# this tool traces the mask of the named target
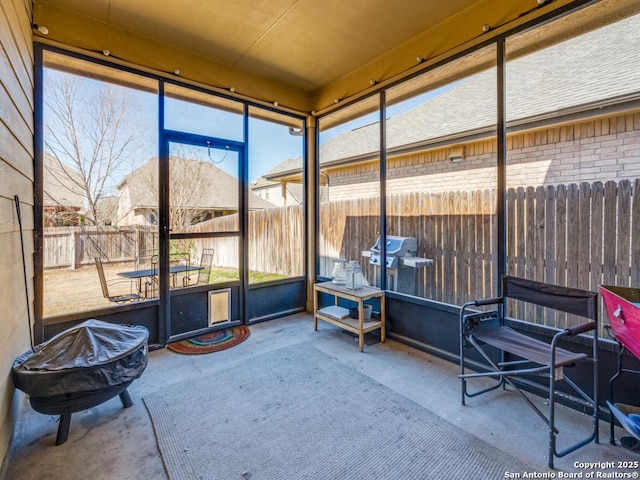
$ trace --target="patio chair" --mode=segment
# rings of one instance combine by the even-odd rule
[[[203,249],[202,252],[199,265],[202,268],[193,274],[185,276],[183,279],[183,283],[185,287],[208,283],[212,267],[214,251],[214,249]]]
[[[578,289],[553,285],[514,277],[504,276],[502,283],[502,296],[497,298],[471,301],[464,304],[460,313],[460,374],[463,406],[466,399],[508,385],[515,389],[549,427],[549,467],[553,468],[554,457],[561,457],[593,441],[598,444],[598,405],[597,401],[598,381],[597,360],[598,328],[597,324],[598,300],[597,293]],[[508,299],[530,303],[538,307],[543,307],[583,317],[590,321],[556,332],[550,344],[513,329],[506,323],[517,324],[514,319],[505,319],[505,310]],[[556,438],[559,432],[555,422],[555,404],[560,396],[580,403],[591,414],[593,422],[590,435],[558,453],[556,446]],[[548,415],[542,412],[522,391],[523,381],[532,376],[543,377],[548,383]],[[591,362],[593,373],[589,395],[568,377],[567,371],[582,361]],[[560,341],[590,332],[591,358],[586,353],[569,351],[559,347]],[[487,369],[476,373],[465,373],[468,362],[466,351],[471,347],[475,348],[483,359],[478,370]],[[469,380],[482,377],[497,379],[496,383],[472,392],[468,390]],[[570,396],[563,392],[558,392],[556,384],[562,381],[579,395]],[[469,307],[478,307],[496,304],[496,309],[489,311],[470,311]]]
[[[153,298],[158,296],[157,274],[158,270],[158,257],[157,250],[147,250],[139,253],[135,259],[135,271],[144,271],[149,270],[156,273],[156,275],[151,275],[144,278],[138,278],[137,285],[138,294],[146,299]]]
[[[131,285],[131,281],[127,280],[111,282],[107,282],[105,277],[103,265],[101,260],[99,257],[95,257],[95,261],[101,285],[103,296],[113,303],[121,304],[133,302],[141,299],[142,297],[135,293],[119,295],[110,295],[109,291],[109,287],[119,283],[128,283]]]
[[[186,268],[185,272],[187,272],[191,264],[190,254],[187,252],[175,252],[170,254],[169,263],[171,269],[182,266]],[[171,287],[175,289],[178,285],[177,279],[179,275],[183,277],[182,286],[185,283],[184,278],[186,278],[186,273],[176,271],[171,274]]]

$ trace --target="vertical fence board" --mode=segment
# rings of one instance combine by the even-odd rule
[[[489,224],[490,227],[487,231],[487,236],[490,236],[487,244],[490,249],[490,253],[488,270],[490,277],[490,290],[492,293],[489,297],[496,297],[499,292],[497,273],[498,269],[498,262],[503,260],[498,258],[497,242],[498,230],[498,217],[497,212],[498,198],[497,191],[494,189],[489,192],[490,211]]]
[[[535,259],[535,232],[536,228],[535,205],[535,191],[533,187],[527,187],[525,195],[525,278],[534,279],[535,275],[534,261]],[[534,313],[533,306],[529,304],[523,304],[524,314],[522,318],[526,321],[532,321],[534,317]]]
[[[468,272],[469,286],[466,298],[466,301],[476,298],[480,298],[478,288],[478,274],[481,270],[478,264],[478,254],[482,252],[482,248],[480,240],[482,231],[477,210],[480,205],[480,192],[477,191],[467,192],[467,202],[465,215],[467,220],[468,250],[468,264],[467,268]]]
[[[470,236],[468,228],[468,200],[467,196],[468,192],[464,191],[458,193],[456,218],[457,217],[460,223],[459,228],[459,252],[457,270],[458,281],[456,298],[460,299],[467,298],[470,292],[469,265]]]
[[[636,287],[640,287],[640,179],[636,179],[631,193],[632,195],[632,207],[631,212],[632,216],[631,223],[632,230],[631,231],[631,260],[630,285]]]
[[[545,258],[546,240],[545,220],[546,214],[545,209],[546,205],[545,198],[545,191],[544,187],[540,186],[535,189],[534,200],[535,204],[534,237],[534,260],[533,268],[535,273],[535,279],[541,282],[544,278],[544,271],[545,267],[544,262]]]
[[[555,283],[556,277],[556,264],[557,260],[556,253],[556,196],[554,186],[547,186],[545,190],[545,221],[544,225],[545,237],[545,268],[544,281],[548,283]]]
[[[588,289],[589,285],[590,274],[589,270],[590,266],[590,255],[591,249],[590,245],[591,235],[590,228],[591,206],[591,185],[586,182],[582,182],[579,187],[578,206],[578,225],[577,234],[574,239],[578,249],[577,272],[577,278],[576,287]]]
[[[526,225],[525,222],[525,189],[522,187],[518,187],[516,194],[516,212],[517,224],[515,228],[516,230],[517,247],[516,272],[516,276],[521,277],[525,276],[526,261],[525,234]]]
[[[447,290],[445,296],[447,303],[451,303],[456,296],[457,290],[457,284],[459,280],[459,274],[457,270],[458,254],[460,250],[460,238],[459,234],[460,220],[456,212],[459,208],[458,199],[454,192],[447,193],[449,209],[448,211],[449,231],[449,245],[453,245],[453,248],[444,248],[449,251],[449,261],[446,275],[449,281]]]
[[[443,243],[444,219],[443,196],[439,195],[434,197],[434,205],[436,213],[434,217],[435,219],[434,225],[435,241],[435,252],[434,259],[435,263],[434,267],[435,273],[435,283],[434,288],[437,288],[437,292],[433,299],[440,301],[444,301],[443,294],[444,289],[443,284],[444,275],[443,272],[444,268]]]
[[[616,232],[617,244],[616,267],[616,285],[623,286],[629,286],[630,266],[630,239],[631,227],[630,223],[631,197],[631,182],[627,180],[621,180],[618,185],[617,210],[617,227]]]
[[[543,186],[538,186],[535,190],[534,196],[535,208],[534,230],[533,234],[534,242],[533,248],[534,254],[533,262],[534,262],[533,268],[535,273],[533,278],[541,282],[544,278],[545,260],[545,237],[546,233],[545,228],[545,209],[546,205],[545,198],[545,190]],[[551,320],[545,313],[545,309],[539,306],[535,306],[535,318],[544,318],[544,323],[547,324]]]
[[[566,275],[567,263],[566,258],[567,236],[566,229],[567,193],[565,185],[559,185],[556,190],[556,262],[557,266],[556,271],[556,279],[555,283],[562,285],[566,285]]]
[[[617,231],[617,184],[613,181],[609,181],[605,183],[604,191],[603,228],[604,238],[608,239],[604,246],[603,253],[604,262],[603,263],[603,283],[610,285],[615,284],[616,248],[615,238]]]
[[[578,250],[575,235],[578,230],[579,220],[578,202],[579,194],[579,188],[577,184],[569,184],[567,194],[567,245],[566,251],[567,259],[567,277],[566,282],[567,286],[576,287],[578,278]]]
[[[594,182],[591,188],[591,220],[589,233],[591,238],[590,259],[590,280],[587,288],[593,291],[597,291],[599,285],[601,284],[603,271],[602,267],[603,263],[603,209],[604,187],[602,182]]]
[[[541,279],[548,283],[554,283],[556,272],[556,208],[555,201],[556,199],[554,186],[547,186],[542,193],[545,213],[543,228],[544,232],[544,244],[542,247],[544,254],[544,273]],[[557,311],[550,309],[546,309],[545,317],[548,319],[548,323],[554,325],[557,321]]]
[[[526,190],[522,187],[518,187],[516,191],[516,213],[517,223],[515,227],[516,231],[517,247],[516,270],[516,276],[521,277],[525,277],[526,260],[526,248],[525,233],[526,229],[525,214],[525,196]],[[524,318],[524,309],[522,304],[518,303],[515,312],[516,318]]]
[[[513,276],[517,276],[516,266],[517,262],[517,252],[515,228],[517,224],[516,209],[516,194],[515,189],[511,188],[506,191],[506,244],[506,253],[507,257],[506,268],[506,274]]]

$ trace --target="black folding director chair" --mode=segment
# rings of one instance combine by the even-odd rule
[[[502,297],[472,301],[464,304],[460,313],[460,375],[462,386],[462,405],[467,399],[509,384],[543,420],[549,428],[549,467],[553,468],[554,457],[562,457],[594,440],[598,444],[598,374],[597,370],[598,316],[598,298],[597,293],[579,289],[548,284],[509,276],[504,276],[502,283]],[[583,317],[590,321],[557,332],[550,343],[533,338],[506,325],[505,314],[507,299],[512,299]],[[590,435],[558,453],[556,446],[556,438],[559,432],[555,424],[555,404],[559,395],[555,384],[561,380],[580,396],[573,398],[590,409],[593,422]],[[533,403],[516,383],[517,377],[540,376],[548,378],[549,411],[547,416]],[[566,369],[584,361],[591,362],[593,367],[593,390],[589,395],[566,375]],[[576,353],[559,347],[560,340],[591,331],[592,352],[590,357],[585,353]],[[488,371],[466,373],[465,368],[469,362],[465,358],[465,350],[473,346],[485,360]],[[472,392],[468,390],[468,380],[481,377],[491,377],[498,380],[497,384]],[[497,309],[490,311],[469,310],[480,306],[495,305]],[[494,347],[499,353],[500,361],[495,361],[496,354],[486,347]]]

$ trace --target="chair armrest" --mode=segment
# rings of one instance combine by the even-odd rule
[[[557,348],[557,344],[560,338],[564,336],[573,336],[593,330],[597,328],[597,322],[591,322],[583,324],[577,326],[565,329],[559,332],[554,335],[551,343],[552,355],[556,355],[552,352]]]
[[[460,316],[461,326],[464,322],[464,319],[467,308],[474,306],[484,306],[494,304],[502,303],[504,297],[498,297],[496,298],[485,299],[479,300],[474,300],[464,303],[461,308],[460,312]]]
[[[574,336],[594,329],[598,327],[596,322],[590,322],[588,323],[582,324],[577,326],[566,329],[566,330],[570,336]]]
[[[476,306],[482,306],[500,303],[503,301],[503,297],[496,297],[498,298],[493,298],[473,301],[472,304]]]

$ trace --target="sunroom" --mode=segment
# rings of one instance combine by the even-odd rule
[[[277,2],[219,2],[33,1],[2,0],[4,65],[0,80],[5,89],[1,159],[5,242],[3,303],[8,313],[1,339],[5,372],[1,444],[5,453],[24,409],[24,395],[12,387],[11,365],[19,354],[88,319],[146,327],[149,332],[150,361],[172,368],[165,346],[190,338],[245,325],[264,341],[282,329],[306,342],[316,308],[334,300],[315,291],[315,284],[331,281],[348,261],[362,269],[361,283],[382,293],[368,302],[382,326],[360,338],[361,356],[347,360],[368,363],[372,346],[392,344],[424,361],[455,365],[460,359],[460,307],[470,300],[499,297],[504,275],[596,292],[602,285],[640,289],[640,85],[640,5],[630,0],[475,1],[350,4],[301,0]],[[621,369],[640,370],[639,360],[612,338],[603,301],[598,310],[599,402],[602,420],[608,420],[609,381]],[[544,339],[577,324],[575,317],[524,306],[510,313],[516,330]],[[640,406],[636,377],[626,373],[616,381],[615,402]],[[323,325],[308,338],[323,341],[345,333]],[[639,456],[621,447],[595,461]],[[524,389],[544,400],[543,385],[524,382]],[[581,403],[567,396],[562,403],[571,413],[582,411]],[[560,466],[579,472],[567,457]],[[423,381],[409,370],[407,383]],[[394,252],[392,240],[407,247]],[[459,395],[439,402],[459,402]]]

